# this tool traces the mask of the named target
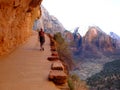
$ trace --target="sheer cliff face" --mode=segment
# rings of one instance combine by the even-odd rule
[[[65,30],[65,29],[62,24],[61,24],[57,18],[49,14],[49,12],[42,6],[41,5],[42,14],[41,18],[38,20],[36,20],[33,28],[35,31],[38,27],[38,29],[41,27],[45,29],[43,30],[47,33],[51,34],[52,35],[58,32],[59,32],[63,33]]]
[[[32,30],[31,31],[33,21],[36,17],[40,16],[40,14],[39,5],[40,5],[42,0],[0,0],[0,55],[2,55],[8,53],[14,49],[20,44],[24,42],[31,34]]]

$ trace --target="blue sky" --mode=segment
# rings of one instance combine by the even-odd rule
[[[43,0],[42,4],[48,11],[51,15],[53,15],[58,18],[58,20],[62,23],[65,28],[69,30],[73,30],[76,27],[80,27],[79,31],[82,35],[87,31],[88,27],[88,26],[95,25],[99,26],[104,32],[109,33],[111,31],[115,32],[116,34],[120,35],[120,0]]]

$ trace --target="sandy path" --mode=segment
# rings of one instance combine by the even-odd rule
[[[0,57],[0,90],[58,90],[58,88],[51,82],[47,80],[50,69],[51,62],[47,61],[47,57],[51,55],[49,43],[50,43],[49,39],[46,35],[46,41],[44,47],[45,47],[45,51],[40,51],[39,48],[39,43],[37,38],[37,34],[35,34],[23,45],[22,45],[9,55]]]

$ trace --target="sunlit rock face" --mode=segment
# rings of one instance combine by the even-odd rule
[[[103,56],[103,54],[105,55],[109,53],[113,53],[117,48],[116,49],[117,44],[113,38],[109,35],[108,35],[104,32],[97,26],[90,26],[88,30],[85,35],[85,36],[82,37],[79,33],[80,32],[75,32],[79,30],[75,30],[74,33],[69,34],[71,33],[67,31],[65,34],[65,39],[67,39],[67,41],[72,41],[71,45],[70,43],[71,47],[71,48],[74,54],[84,58],[92,58],[97,57],[95,58]]]
[[[108,35],[105,33],[98,27],[92,26],[94,27],[89,27],[89,29],[85,36],[84,37],[83,42],[84,40],[84,45],[83,45],[86,49],[90,50],[88,49],[93,49],[97,48],[98,50],[107,51],[113,51],[115,47],[114,44],[114,42],[112,42],[112,38]]]
[[[42,6],[41,5],[42,14],[41,18],[35,21],[33,29],[36,30],[36,29],[40,29],[41,27],[45,29],[43,30],[47,33],[51,34],[52,35],[58,32],[59,32],[63,33],[65,30],[65,29],[62,24],[61,24],[57,18],[49,14],[49,12]]]
[[[112,38],[100,29],[100,28],[96,26],[93,26],[89,27],[89,28],[87,32],[83,38],[82,41],[82,48],[80,48],[79,52],[85,57],[101,57],[101,55],[102,55],[109,52],[110,53],[115,51],[116,49],[116,44],[113,40],[113,38]]]
[[[41,14],[39,8],[40,10],[39,5],[40,5],[42,0],[0,0],[0,55],[6,54],[10,52],[14,49],[20,44],[24,42],[31,34],[32,30],[32,26],[33,20]]]

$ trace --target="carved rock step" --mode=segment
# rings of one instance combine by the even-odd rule
[[[51,46],[51,51],[57,51],[57,50],[56,46]]]
[[[57,51],[53,51],[52,54],[52,56],[58,56],[58,52]]]
[[[58,61],[56,61],[52,63],[51,68],[53,70],[63,70],[64,72],[64,67],[62,63],[63,62]]]
[[[55,48],[51,48],[51,51],[57,51],[57,49]]]
[[[55,46],[56,43],[55,42],[53,39],[50,39],[50,46]]]
[[[53,56],[46,58],[50,61],[54,61],[59,60],[59,57],[57,56]]]
[[[51,70],[48,77],[49,80],[54,82],[54,83],[59,85],[64,84],[67,82],[67,74],[64,73],[66,72],[59,70]]]

